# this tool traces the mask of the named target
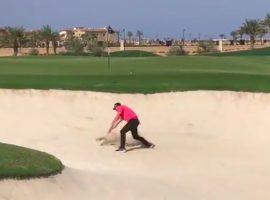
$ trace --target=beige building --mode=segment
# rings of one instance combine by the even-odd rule
[[[67,38],[68,34],[72,34],[75,37],[80,38],[86,33],[90,33],[94,35],[97,39],[98,42],[105,42],[106,44],[107,40],[109,43],[116,43],[118,42],[118,38],[116,33],[109,34],[107,29],[105,28],[99,28],[95,29],[80,27],[75,27],[77,28],[63,30],[59,32],[60,38],[61,36],[61,41],[65,41]]]

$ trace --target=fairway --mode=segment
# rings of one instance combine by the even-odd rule
[[[133,58],[129,57],[123,58],[119,58],[115,57],[111,58],[111,71],[109,71],[107,63],[107,58],[85,57],[54,56],[48,57],[30,57],[8,58],[0,58],[0,88],[24,89],[28,88],[39,89],[57,89],[80,90],[85,90],[126,93],[148,93],[195,90],[226,90],[239,91],[270,92],[270,56],[253,55],[247,54],[241,55],[228,55],[224,54],[224,56],[196,56],[174,57],[143,57]]]

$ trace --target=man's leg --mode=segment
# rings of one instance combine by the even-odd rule
[[[120,144],[120,148],[125,148],[126,138],[126,134],[130,129],[130,123],[127,123],[121,130],[120,132],[121,136]]]
[[[147,147],[151,147],[149,146],[153,145],[144,138],[138,135],[138,131],[137,128],[139,124],[139,121],[137,120],[132,120],[130,124],[130,128],[133,138],[140,141],[141,143]]]

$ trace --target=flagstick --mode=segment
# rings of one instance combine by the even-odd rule
[[[110,33],[109,29],[107,29],[107,61],[108,71],[111,72],[110,59],[110,52],[109,43],[109,39],[108,36],[109,38],[109,33]]]
[[[111,72],[111,68],[110,59],[110,48],[109,47],[107,48],[108,54],[107,58],[108,56],[108,66],[109,72]]]

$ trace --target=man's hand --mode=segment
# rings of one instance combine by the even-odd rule
[[[108,131],[108,134],[110,134],[113,129],[112,125]]]
[[[110,134],[112,130],[116,128],[122,120],[120,116],[120,114],[117,114],[113,121],[112,120],[111,126],[108,131],[108,134]]]

